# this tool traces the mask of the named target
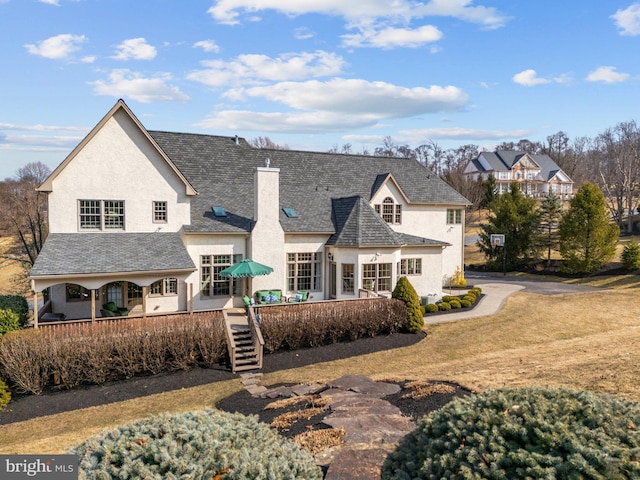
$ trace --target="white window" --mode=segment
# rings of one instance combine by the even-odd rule
[[[294,292],[299,290],[310,291],[316,291],[321,290],[322,255],[318,253],[287,253],[287,272],[288,290]]]
[[[461,224],[462,222],[462,209],[447,209],[447,224]]]
[[[398,275],[422,275],[422,258],[407,258],[405,259],[401,259],[398,265]]]
[[[378,292],[386,292],[391,290],[391,263],[382,263],[380,264],[363,264],[363,289]]]
[[[103,230],[124,229],[124,214],[125,212],[124,201],[120,200],[79,200],[79,228],[83,230]]]
[[[170,296],[177,295],[177,278],[165,278],[155,282],[150,286],[149,291],[149,296]]]

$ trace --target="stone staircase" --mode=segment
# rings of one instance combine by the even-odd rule
[[[229,309],[223,311],[225,322],[227,345],[231,364],[232,372],[261,369],[263,357],[263,347],[264,343],[261,332],[252,308],[250,308],[248,313],[245,309]]]

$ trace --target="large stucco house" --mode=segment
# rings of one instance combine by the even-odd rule
[[[242,305],[242,296],[263,289],[280,289],[284,295],[295,295],[298,290],[310,291],[311,301],[356,298],[367,290],[389,295],[400,275],[407,275],[420,295],[441,294],[444,281],[463,265],[464,210],[468,201],[415,160],[254,148],[242,138],[147,131],[121,99],[38,189],[48,195],[50,234],[30,274],[34,293],[48,289],[51,311],[71,319],[100,317],[102,305],[110,301],[129,310],[129,315],[219,309]],[[246,257],[274,268],[273,274],[246,280],[234,280],[218,275],[221,270]]]
[[[498,151],[494,152],[483,152],[476,158],[470,161],[463,172],[467,177],[485,180],[491,175],[495,178],[497,189],[499,194],[507,192],[511,183],[516,182],[520,185],[522,192],[526,195],[534,197],[545,197],[551,192],[568,201],[573,195],[573,181],[556,163],[552,158],[545,154],[532,154],[521,151]]]

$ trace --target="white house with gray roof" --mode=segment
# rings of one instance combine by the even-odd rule
[[[477,158],[470,161],[463,172],[467,177],[485,180],[491,175],[495,178],[497,189],[499,194],[507,192],[511,183],[516,181],[520,186],[522,192],[526,195],[534,197],[543,197],[552,192],[564,199],[570,199],[573,195],[573,182],[569,177],[548,155],[540,154],[532,154],[520,151],[498,151],[494,152],[482,152]]]
[[[256,149],[241,138],[155,131],[147,131],[121,99],[38,189],[48,195],[50,234],[30,274],[34,293],[49,289],[52,312],[66,315],[67,319],[101,317],[102,305],[111,302],[128,309],[130,315],[217,309],[242,305],[242,296],[260,290],[281,290],[285,296],[309,290],[311,301],[356,298],[365,290],[389,296],[398,278],[406,275],[421,296],[442,294],[443,285],[463,264],[464,212],[467,200],[415,160],[287,150]],[[232,280],[219,276],[221,270],[247,257],[274,268],[273,274],[248,280]]]

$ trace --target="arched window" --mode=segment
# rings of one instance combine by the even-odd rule
[[[388,223],[393,224],[401,224],[401,205],[394,202],[393,198],[387,197],[382,201],[381,215],[384,220]]]

